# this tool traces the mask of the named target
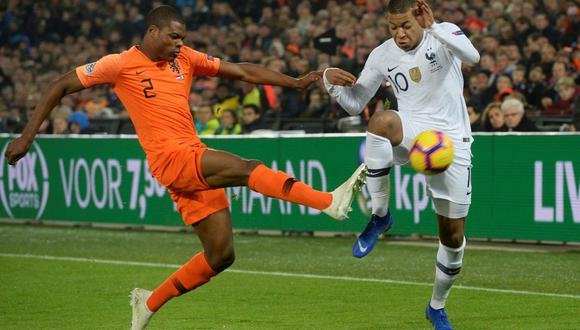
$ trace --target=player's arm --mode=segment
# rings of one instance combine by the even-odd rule
[[[433,36],[443,44],[450,52],[464,63],[470,65],[474,65],[478,63],[480,59],[480,54],[470,41],[464,34],[461,29],[454,24],[448,23],[436,24],[434,20],[432,11],[425,0],[417,0],[417,6],[414,10],[414,15],[418,22],[425,30],[425,31]]]
[[[440,24],[434,24],[425,30],[432,35],[442,43],[450,52],[464,63],[470,65],[474,65],[478,63],[480,59],[480,54],[470,41],[464,34],[460,28],[453,24],[449,23],[444,23]]]
[[[240,80],[255,84],[272,85],[301,89],[307,88],[309,86],[313,83],[321,79],[322,73],[318,71],[311,72],[300,78],[294,78],[278,72],[265,68],[265,67],[249,63],[233,63],[222,61],[221,62],[217,76],[223,78]]]
[[[373,52],[369,57],[361,74],[358,79],[351,74],[343,70],[336,68],[329,68],[325,70],[323,75],[325,87],[330,95],[335,98],[344,110],[351,115],[356,115],[361,113],[364,109],[366,105],[376,93],[381,84],[384,80],[384,76],[375,68]]]
[[[48,90],[41,98],[33,113],[31,118],[26,125],[21,135],[10,143],[5,153],[5,157],[10,165],[14,165],[21,158],[27,153],[42,123],[64,96],[78,91],[84,89],[75,71],[73,70],[61,76],[50,86]]]

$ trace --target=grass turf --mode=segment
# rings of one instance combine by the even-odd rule
[[[436,246],[406,246],[382,240],[370,255],[361,260],[349,256],[353,238],[271,237],[247,236],[236,236],[237,261],[230,272],[223,273],[198,290],[171,301],[153,319],[150,329],[429,329],[429,324],[424,318],[423,311],[432,291],[428,285],[433,280]],[[201,248],[197,238],[192,233],[169,233],[11,225],[0,225],[0,329],[128,329],[131,321],[127,294],[134,287],[153,288],[173,272],[171,265],[182,264]],[[461,329],[580,329],[580,253],[576,251],[533,251],[529,252],[470,250],[468,244],[462,273],[456,284],[461,286],[572,295],[576,298],[500,292],[489,292],[470,289],[454,289],[446,306],[454,327]],[[40,256],[69,257],[160,263],[159,267],[133,265],[25,258],[24,254]],[[359,281],[355,279],[384,279],[413,282],[420,285]],[[274,272],[321,275],[325,278],[277,276]]]

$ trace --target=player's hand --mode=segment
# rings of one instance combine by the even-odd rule
[[[10,143],[7,148],[5,153],[5,157],[7,161],[10,165],[15,165],[19,159],[25,156],[25,155],[31,147],[32,141],[28,139],[21,136]]]
[[[422,28],[427,28],[434,24],[434,20],[433,13],[431,9],[425,0],[417,0],[416,7],[413,8],[412,12],[417,21]]]
[[[311,72],[310,72],[304,76],[298,79],[298,83],[296,87],[296,88],[300,89],[304,89],[309,87],[311,84],[322,80],[322,71],[313,71]]]
[[[330,83],[334,85],[347,86],[353,86],[356,82],[357,78],[350,73],[344,70],[337,68],[330,68],[325,71],[326,78]]]

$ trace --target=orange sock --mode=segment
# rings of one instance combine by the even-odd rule
[[[204,252],[200,252],[184,265],[175,272],[157,288],[153,292],[147,302],[147,305],[150,311],[155,312],[165,303],[174,297],[181,295],[194,289],[208,282],[210,278],[218,274],[209,266],[206,260]]]
[[[248,186],[253,190],[261,193],[267,196],[272,197],[311,207],[320,210],[327,208],[332,203],[332,194],[318,191],[281,171],[275,171],[263,165],[258,165],[250,175]]]

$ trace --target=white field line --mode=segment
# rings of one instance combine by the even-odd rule
[[[267,276],[272,276],[291,277],[312,279],[335,280],[357,282],[366,282],[387,284],[408,285],[432,287],[432,283],[383,279],[364,278],[344,276],[321,275],[279,272],[258,271],[234,269],[229,269],[225,272],[232,273],[249,274]],[[40,255],[23,254],[0,253],[0,257],[19,258],[24,258],[42,260],[69,261],[74,262],[117,265],[176,269],[182,265],[176,264],[157,263],[147,262],[129,261],[72,257],[67,257]],[[539,296],[562,298],[580,299],[580,295],[538,292],[522,290],[514,290],[455,285],[454,288],[475,291],[483,291],[487,292]]]
[[[466,250],[494,251],[507,252],[530,253],[544,253],[557,252],[557,250],[549,250],[549,248],[544,248],[540,246],[536,247],[524,248],[519,248],[504,246],[495,246],[479,245],[478,242],[471,244],[467,238],[467,245]],[[386,245],[401,246],[427,247],[438,248],[438,242],[423,242],[401,241],[388,241],[384,243],[388,244]]]

